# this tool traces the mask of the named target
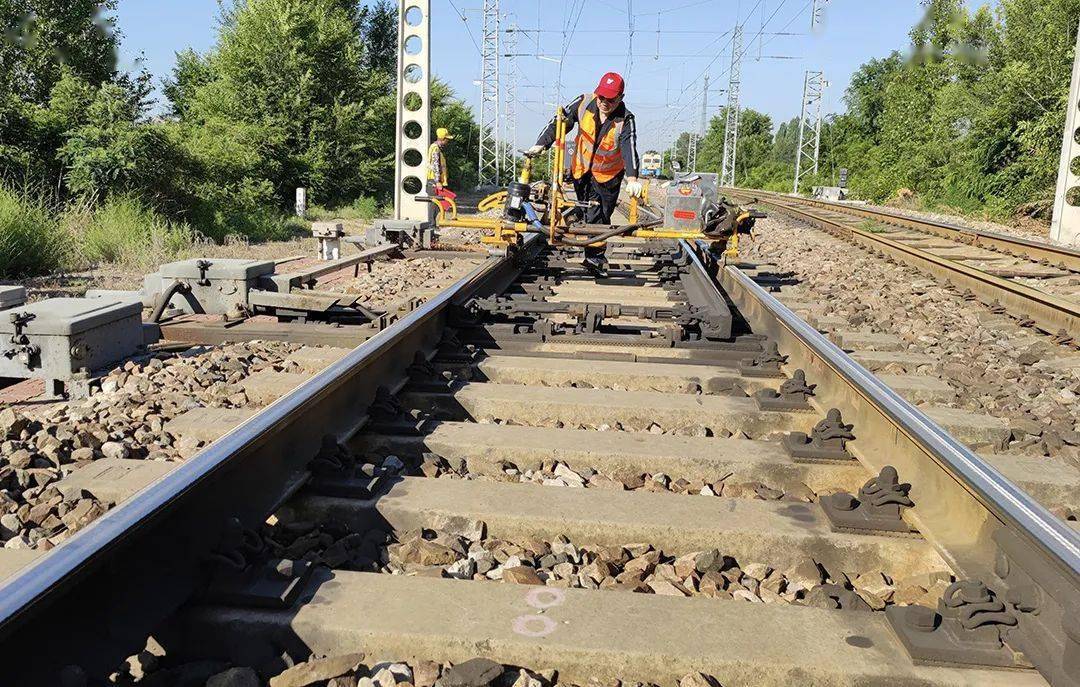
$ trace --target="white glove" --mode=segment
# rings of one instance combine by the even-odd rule
[[[632,198],[641,198],[643,191],[643,183],[635,179],[627,180],[626,187],[626,193]]]
[[[532,157],[539,155],[545,150],[543,146],[539,145],[533,145],[527,152],[528,155]]]

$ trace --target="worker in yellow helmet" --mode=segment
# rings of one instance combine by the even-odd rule
[[[594,203],[585,213],[585,222],[592,224],[610,224],[624,179],[627,195],[640,198],[644,187],[638,178],[640,165],[634,116],[624,104],[624,79],[613,71],[603,76],[593,93],[581,95],[563,109],[567,130],[578,127],[571,169],[577,201]],[[602,273],[607,269],[603,248],[586,248],[585,266],[593,272]],[[555,121],[552,120],[529,151],[529,155],[537,155],[555,143]]]
[[[444,199],[434,201],[445,211],[451,210],[451,204],[446,199],[455,200],[456,196],[448,187],[448,166],[444,147],[454,138],[446,128],[441,127],[436,130],[436,139],[429,148],[429,162],[426,191],[429,196]]]
[[[436,133],[436,139],[429,148],[429,160],[428,177],[429,187],[428,191],[430,195],[438,194],[448,183],[448,169],[447,160],[443,149],[454,138],[446,128],[437,128]]]

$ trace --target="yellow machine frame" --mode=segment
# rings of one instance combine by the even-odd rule
[[[571,201],[567,200],[562,181],[565,164],[566,121],[562,108],[557,108],[555,119],[555,139],[551,161],[551,181],[548,208],[548,238],[551,245],[559,245],[563,238],[586,239],[586,235],[574,234],[574,227],[562,222],[563,210]],[[518,234],[536,230],[531,224],[524,222],[513,222],[500,218],[487,218],[474,215],[458,216],[456,203],[449,198],[433,197],[427,199],[437,207],[436,224],[440,227],[483,229],[492,231],[494,235],[481,237],[481,242],[493,245],[516,243]],[[660,227],[656,228],[642,228],[622,234],[618,238],[632,237],[642,239],[701,240],[716,242],[716,237],[710,237],[699,231],[686,231]],[[639,223],[639,209],[651,209],[648,199],[650,187],[646,181],[641,199],[631,198],[627,213],[629,226]],[[485,197],[478,205],[479,212],[501,210],[505,205],[508,191],[502,190]],[[738,235],[736,231],[727,240],[726,256],[733,257],[738,255]],[[526,184],[530,183],[532,159],[526,157],[519,182]],[[737,220],[736,226],[751,216],[745,211]],[[449,216],[439,201],[444,201],[450,204]],[[590,245],[601,246],[606,243],[606,239]]]

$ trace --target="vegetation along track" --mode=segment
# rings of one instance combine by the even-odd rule
[[[718,264],[701,246],[627,242],[615,248],[609,277],[595,280],[578,268],[579,255],[548,248],[533,236],[504,256],[490,258],[476,270],[164,476],[141,481],[136,467],[125,477],[134,495],[61,545],[0,582],[0,649],[12,684],[49,684],[69,664],[98,679],[153,639],[167,663],[216,658],[240,666],[267,666],[267,657],[363,653],[369,657],[460,662],[478,655],[535,670],[556,669],[561,683],[619,679],[671,684],[686,673],[711,673],[724,685],[815,684],[1076,685],[1076,607],[1080,585],[1080,536],[768,294],[778,277],[769,271]],[[949,601],[939,616],[907,604],[936,605],[943,595]],[[964,665],[973,662],[1016,668],[1004,671]]]
[[[1061,246],[956,226],[848,204],[793,197],[788,195],[740,189],[725,189],[726,193],[743,201],[753,199],[837,236],[901,262],[906,263],[969,292],[973,298],[1053,336],[1060,343],[1080,346],[1080,251]]]

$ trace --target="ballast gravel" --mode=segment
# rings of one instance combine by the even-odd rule
[[[249,402],[240,382],[260,371],[300,372],[299,364],[285,359],[301,346],[277,342],[253,342],[212,348],[194,348],[178,354],[161,354],[126,363],[100,380],[100,390],[85,399],[41,407],[9,408],[0,411],[0,539],[6,548],[51,548],[102,513],[110,506],[91,499],[92,505],[83,505],[90,495],[62,497],[54,484],[84,465],[103,457],[178,462],[189,458],[203,447],[203,441],[171,435],[166,426],[169,420],[197,407],[241,408]]]
[[[561,680],[557,670],[530,670],[500,663],[478,656],[455,664],[423,660],[389,661],[368,657],[360,646],[355,652],[311,657],[299,662],[286,654],[267,664],[256,666],[231,665],[220,660],[204,660],[171,665],[168,658],[149,650],[132,657],[111,676],[110,684],[146,687],[174,687],[178,685],[204,685],[210,687],[308,687],[315,685],[330,687],[657,687],[651,683],[617,680],[600,682],[593,679],[584,684]],[[714,677],[701,673],[691,673],[679,679],[676,687],[720,687],[720,682]],[[68,676],[79,680],[78,673]]]
[[[362,302],[369,307],[379,309],[398,304],[405,299],[424,295],[445,288],[475,269],[485,257],[481,254],[476,259],[410,258],[374,263],[371,273],[361,271],[359,277],[333,285],[336,290],[340,289],[351,295],[359,296]]]
[[[751,262],[768,263],[797,279],[797,299],[820,304],[818,316],[846,321],[845,329],[897,335],[904,343],[905,351],[931,356],[937,361],[917,371],[943,380],[957,391],[956,399],[946,405],[1009,420],[1011,431],[1007,452],[1051,456],[1080,467],[1080,353],[1075,346],[1054,344],[1053,339],[967,298],[961,291],[933,280],[913,268],[887,260],[777,213],[759,223],[754,244],[743,242],[743,257]],[[906,372],[886,366],[879,374]]]

